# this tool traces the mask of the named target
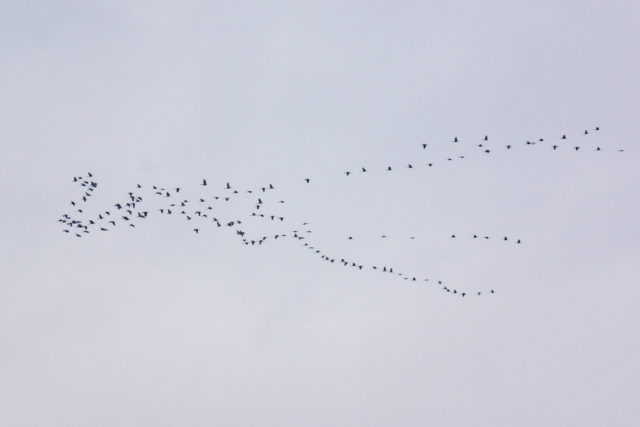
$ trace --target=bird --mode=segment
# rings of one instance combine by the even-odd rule
[[[347,177],[348,176],[350,175],[350,171],[346,171],[345,173]]]
[[[387,169],[387,171],[391,171],[392,170],[391,166],[388,166]]]
[[[412,168],[414,167],[410,164],[408,164],[408,168]]]
[[[198,228],[194,228],[193,230],[197,235],[199,233],[199,229]]]
[[[507,145],[506,148],[509,149],[511,148],[511,145]]]
[[[485,135],[483,140],[486,141],[488,141],[488,137],[489,136]]]
[[[363,166],[362,168],[362,172],[366,172],[366,170]]]
[[[567,139],[566,134],[563,134],[561,138],[561,139],[566,140]]]
[[[459,142],[458,139],[458,137],[454,137],[453,143],[454,142],[455,143]]]
[[[575,151],[578,151],[580,147],[578,146],[573,147],[575,148]]]
[[[424,143],[422,145],[423,149],[427,149],[426,148],[428,144]]]
[[[305,178],[306,183],[310,183],[310,179],[309,178]]]
[[[226,184],[226,189],[231,189],[230,183],[228,181]]]
[[[201,184],[202,186],[206,186],[207,184],[206,178],[205,180],[204,178]]]

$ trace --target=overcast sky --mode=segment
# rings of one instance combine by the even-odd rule
[[[0,1],[0,227],[0,424],[8,426],[628,426],[638,425],[639,410],[640,197],[639,139],[640,7],[636,1],[422,1],[416,2]],[[274,184],[269,208],[288,219],[278,227],[248,219],[245,226],[258,233],[296,229],[308,221],[309,241],[333,257],[390,266],[416,277],[438,279],[475,296],[456,297],[429,283],[410,283],[394,276],[327,263],[293,240],[268,241],[259,247],[245,247],[232,233],[204,223],[197,235],[185,218],[160,216],[150,201],[147,221],[78,239],[63,233],[57,220],[79,196],[71,177],[91,172],[100,185],[85,209],[92,214],[111,208],[137,185],[181,186],[186,198],[203,195],[202,178],[207,178],[209,195],[223,192],[227,181],[240,190]],[[249,202],[225,206],[229,218],[251,213]],[[487,134],[490,154],[476,147]],[[473,233],[493,236],[488,242],[471,239]],[[568,138],[558,150],[551,149],[563,133]]]

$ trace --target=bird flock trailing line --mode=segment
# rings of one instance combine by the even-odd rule
[[[444,292],[462,297],[495,293],[494,289],[469,291],[451,287],[442,280],[419,276],[395,269],[390,265],[374,265],[329,254],[311,242],[313,231],[308,222],[294,224],[285,215],[272,212],[287,205],[285,199],[273,197],[277,187],[270,183],[251,188],[238,189],[229,182],[218,187],[216,194],[212,194],[211,185],[204,178],[199,184],[201,195],[195,198],[184,198],[180,187],[170,187],[138,184],[120,201],[90,217],[84,208],[100,185],[90,171],[84,176],[74,176],[72,182],[78,185],[81,192],[77,198],[69,203],[73,211],[61,215],[57,221],[63,225],[63,232],[79,240],[93,233],[109,232],[121,227],[134,228],[156,215],[176,217],[193,224],[190,231],[200,236],[206,227],[231,231],[245,247],[263,247],[266,241],[284,240],[299,243],[300,247],[324,262],[361,271],[370,270],[413,283],[434,284]],[[561,150],[577,151],[588,149],[598,152],[606,150],[597,145],[585,145],[587,136],[600,131],[599,126],[590,130],[586,129],[577,136],[574,144],[568,144],[569,138],[565,133],[550,143],[543,138],[527,140],[518,144],[507,144],[498,148],[489,146],[490,136],[486,135],[473,143],[473,147],[487,156],[500,149],[510,151],[518,147],[547,146],[552,153]],[[445,163],[465,159],[464,155],[443,158],[440,162],[425,162],[415,158],[402,165],[386,165],[375,168],[364,166],[345,171],[344,176],[349,179],[355,174],[366,174],[375,169],[391,173],[398,169],[431,168],[437,163]],[[506,244],[521,245],[523,240],[516,236],[491,236],[479,233],[467,235],[448,233],[450,239],[500,240]],[[250,208],[243,216],[222,218],[217,212],[219,208],[242,199],[250,202]],[[261,221],[267,221],[281,228],[279,232],[250,235],[244,227],[249,220],[259,225]],[[415,235],[393,236],[386,234],[376,234],[381,241],[392,239],[416,240],[421,238]],[[420,143],[418,150],[429,151],[431,143]],[[463,139],[455,135],[450,141],[454,144],[464,144]],[[157,208],[143,208],[151,198],[157,204]],[[313,186],[313,177],[304,177],[303,183]],[[350,235],[345,237],[345,241],[352,241],[358,238]],[[625,152],[620,148],[615,148],[616,152]]]

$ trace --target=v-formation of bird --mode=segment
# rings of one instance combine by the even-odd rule
[[[312,232],[309,228],[288,230],[274,234],[250,237],[242,226],[249,219],[262,219],[285,225],[289,223],[284,216],[263,212],[270,194],[275,188],[271,183],[252,189],[237,190],[228,182],[222,188],[222,194],[200,197],[195,200],[183,199],[180,194],[181,187],[165,188],[154,184],[149,188],[137,183],[135,190],[128,193],[125,200],[114,204],[112,208],[105,210],[88,220],[76,219],[75,213],[87,216],[80,204],[87,203],[98,187],[98,182],[93,180],[93,175],[90,171],[86,176],[74,176],[72,181],[81,187],[82,193],[77,201],[69,202],[76,212],[72,215],[64,213],[57,221],[65,225],[62,231],[80,238],[94,231],[106,232],[112,230],[118,223],[135,229],[138,221],[146,220],[151,213],[141,208],[142,202],[151,196],[169,203],[156,210],[162,215],[182,216],[186,221],[200,221],[199,225],[192,228],[193,233],[199,235],[205,226],[202,222],[213,224],[217,227],[232,230],[245,246],[262,246],[265,241],[283,239],[302,241],[302,247],[326,262],[360,270],[366,269],[392,275],[406,281],[434,283],[444,292],[464,297],[472,293],[445,286],[444,281],[416,276],[395,270],[391,266],[369,265],[353,260],[331,256],[309,242],[308,238]],[[228,218],[224,219],[214,215],[216,203],[228,203],[242,195],[257,198],[250,213],[241,218]],[[489,240],[490,236],[478,234],[468,236],[450,235],[451,240],[465,237],[470,239]],[[485,148],[489,136],[484,136],[476,146],[488,154],[492,151]],[[505,236],[496,239],[517,245],[521,244],[521,239]],[[534,142],[527,140],[524,145],[534,145],[545,142],[543,137]],[[406,164],[406,169],[413,169],[419,162],[413,161]],[[206,189],[211,187],[204,178],[200,185]],[[557,150],[561,143],[550,144],[553,151]],[[368,173],[368,168],[360,166],[359,173]],[[452,143],[463,143],[459,137],[454,137]],[[379,239],[390,239],[389,235],[381,234]],[[429,144],[421,143],[421,149],[426,150]],[[286,201],[277,199],[278,205],[282,206]],[[582,146],[576,145],[572,149],[577,152]],[[304,182],[311,184],[312,178],[305,178]],[[568,139],[565,133],[559,140],[564,141]],[[385,171],[393,171],[392,166],[386,166]],[[482,295],[483,291],[474,291],[474,295]],[[505,149],[510,150],[514,145],[508,144]],[[346,177],[352,175],[351,171],[345,171]],[[354,240],[354,236],[347,236],[346,240]],[[408,236],[404,238],[414,240],[416,236]],[[434,163],[426,163],[426,167],[432,167]],[[594,151],[603,151],[598,145]],[[582,135],[590,135],[586,129]],[[490,290],[488,294],[493,294],[495,290]],[[594,131],[601,130],[597,126]],[[304,221],[303,226],[309,225]]]

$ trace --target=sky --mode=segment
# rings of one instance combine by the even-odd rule
[[[173,426],[177,425],[272,426],[501,426],[635,426],[638,419],[640,291],[640,179],[638,137],[640,55],[639,4],[632,1],[209,2],[41,1],[0,1],[0,227],[0,424],[14,426]],[[287,218],[282,224],[250,217],[252,194],[220,207],[220,216],[244,219],[246,229],[258,235],[309,228],[306,240],[270,239],[260,246],[245,246],[232,230],[201,222],[196,235],[192,221],[157,213],[163,201],[145,192],[146,220],[77,238],[64,232],[57,220],[81,194],[72,178],[91,171],[99,185],[84,210],[90,216],[111,208],[137,186],[179,187],[188,199],[224,194],[227,181],[242,191],[273,184],[263,209]],[[358,260],[363,270],[324,261],[302,245],[307,241],[333,257]],[[414,282],[370,269],[381,264],[431,282]],[[464,298],[442,290],[435,280],[468,293]]]

